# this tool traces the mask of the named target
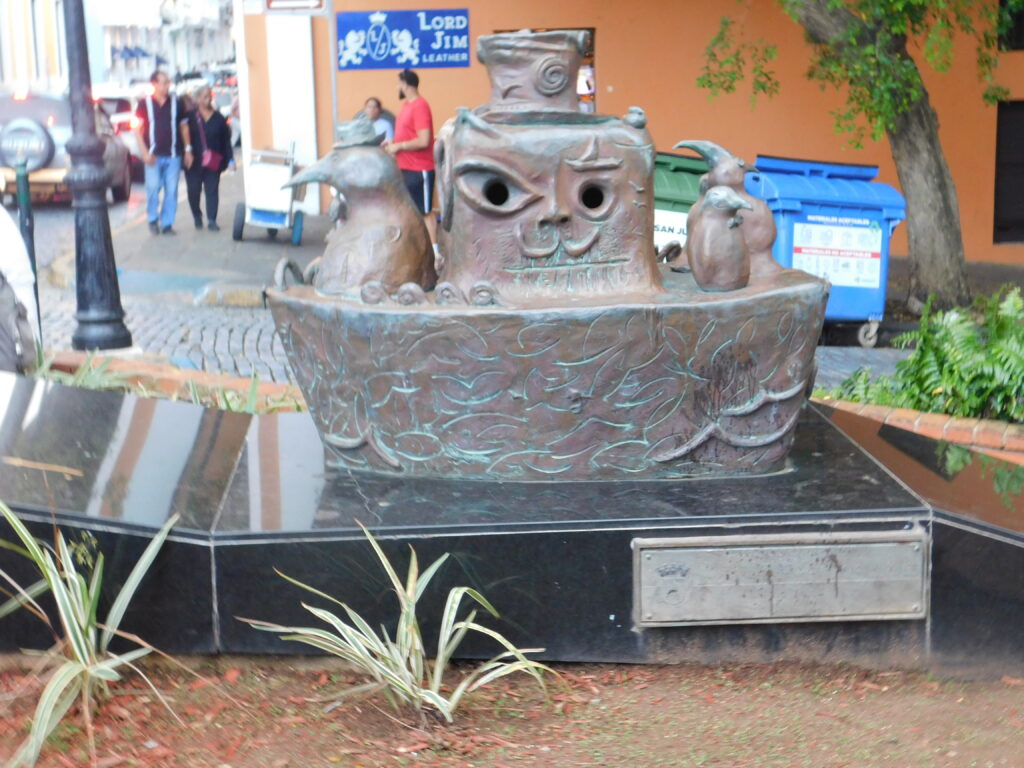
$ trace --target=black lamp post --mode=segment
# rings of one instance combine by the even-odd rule
[[[72,347],[77,350],[131,347],[132,337],[125,324],[114,260],[106,198],[109,176],[102,163],[104,145],[96,133],[94,104],[92,98],[82,0],[65,0],[64,7],[72,125],[72,136],[66,145],[72,160],[72,168],[67,178],[72,193],[75,216],[77,327],[72,337]]]

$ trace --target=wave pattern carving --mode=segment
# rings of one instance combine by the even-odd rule
[[[813,378],[814,348],[820,329],[824,291],[819,280],[797,280],[785,290],[733,300],[561,309],[558,313],[490,308],[390,308],[374,311],[341,302],[325,303],[310,294],[278,294],[273,302],[278,329],[300,386],[337,465],[346,468],[413,475],[520,480],[662,477],[769,472],[781,468],[799,412]]]

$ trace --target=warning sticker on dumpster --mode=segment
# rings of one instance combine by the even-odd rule
[[[654,245],[659,249],[666,245],[673,240],[678,241],[681,245],[685,245],[687,234],[686,224],[688,214],[685,212],[669,211],[656,208],[654,220]]]
[[[827,279],[835,286],[879,289],[881,284],[882,230],[879,222],[867,218],[819,215],[808,215],[806,221],[794,223],[792,267]]]

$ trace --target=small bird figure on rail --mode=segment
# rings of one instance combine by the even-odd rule
[[[436,281],[432,244],[423,219],[409,195],[394,159],[379,146],[385,136],[376,133],[369,119],[360,118],[338,126],[339,140],[328,155],[296,174],[285,186],[295,186],[316,182],[328,183],[337,192],[328,212],[339,225],[328,232],[324,254],[317,259],[312,281],[318,292],[325,295],[357,297],[366,283],[380,284],[387,293],[394,293],[405,284],[414,283],[426,291],[433,288]]]
[[[706,291],[730,291],[742,288],[748,284],[750,275],[750,260],[746,242],[741,227],[745,218],[739,213],[740,209],[752,210],[752,206],[731,187],[720,185],[708,189],[694,205],[688,217],[688,234],[685,251],[688,262],[694,278],[700,288]]]
[[[732,189],[747,203],[750,213],[744,215],[743,235],[750,261],[750,278],[756,279],[773,275],[784,270],[772,256],[772,249],[776,236],[776,228],[773,214],[764,201],[746,192],[744,185],[744,175],[749,172],[757,172],[757,168],[750,166],[721,146],[707,140],[686,140],[678,143],[673,147],[691,149],[707,161],[710,170],[701,178],[699,191],[703,195],[713,187],[726,186]],[[692,231],[688,217],[687,232]],[[696,203],[690,212],[697,208]]]

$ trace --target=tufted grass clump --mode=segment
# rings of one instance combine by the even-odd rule
[[[393,638],[383,626],[376,633],[363,618],[347,605],[312,587],[278,572],[286,580],[341,607],[347,620],[331,612],[303,603],[303,607],[332,629],[286,626],[250,619],[241,619],[257,629],[282,634],[285,640],[301,642],[340,657],[371,681],[342,691],[342,695],[364,694],[381,691],[397,710],[403,705],[411,707],[423,718],[430,709],[450,723],[465,695],[499,678],[518,672],[528,674],[545,690],[545,673],[556,674],[545,665],[527,658],[526,654],[539,652],[544,649],[518,649],[500,633],[476,622],[477,609],[473,609],[460,621],[458,615],[464,599],[469,599],[496,618],[499,614],[484,596],[470,587],[458,586],[449,591],[442,615],[437,644],[437,656],[432,662],[427,658],[416,612],[418,604],[431,580],[449,556],[445,553],[420,574],[415,550],[410,547],[410,563],[404,584],[371,533],[360,525],[390,581],[392,589],[399,602],[399,617]],[[446,696],[442,685],[454,652],[470,631],[489,637],[505,650],[471,670]]]
[[[112,603],[104,621],[99,620],[98,612],[104,573],[103,553],[94,556],[89,546],[69,544],[60,529],[55,527],[53,545],[45,544],[35,539],[14,512],[0,501],[0,513],[16,534],[21,543],[1,542],[3,548],[28,557],[38,569],[42,579],[24,588],[0,568],[0,583],[13,588],[12,596],[0,606],[0,618],[21,608],[29,611],[46,624],[54,635],[55,645],[43,655],[51,670],[33,716],[29,734],[6,767],[34,766],[47,738],[75,703],[79,702],[86,729],[91,762],[96,763],[95,742],[92,725],[92,711],[109,693],[109,683],[119,681],[125,667],[138,672],[164,704],[164,698],[134,663],[154,649],[135,637],[120,631],[119,627],[130,602],[179,516],[172,516],[148,544]],[[116,635],[135,641],[138,647],[120,654],[109,651],[109,644]],[[56,606],[56,625],[34,598],[47,591]]]

